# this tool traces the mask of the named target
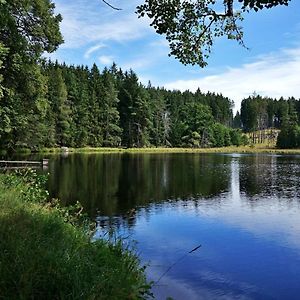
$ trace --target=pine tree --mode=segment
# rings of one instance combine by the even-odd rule
[[[150,99],[148,94],[144,87],[138,82],[138,77],[131,69],[130,73],[126,72],[125,75],[119,96],[120,100],[119,106],[120,118],[120,123],[123,130],[122,140],[122,144],[128,147],[142,147],[150,145],[150,139],[149,134],[152,126],[151,117],[151,113],[150,109],[149,104]]]
[[[103,129],[101,125],[101,120],[103,112],[103,101],[102,96],[104,87],[103,87],[98,67],[94,64],[90,72],[89,81],[90,90],[89,111],[89,128],[88,137],[89,145],[96,147],[101,147],[103,144]]]
[[[119,101],[118,96],[118,92],[116,88],[114,78],[112,74],[105,68],[102,75],[102,83],[103,87],[102,96],[102,100],[101,123],[103,131],[103,146],[119,146],[121,143],[121,134],[122,130],[119,126],[120,117],[118,110],[118,103]]]
[[[152,112],[152,122],[153,126],[150,134],[150,138],[153,145],[158,146],[170,146],[169,140],[170,128],[170,113],[167,108],[167,104],[162,90],[151,87],[151,83],[149,83],[147,89],[150,99],[151,99],[150,104],[150,108]]]
[[[52,111],[50,115],[51,121],[51,126],[55,128],[55,143],[61,146],[69,146],[71,137],[70,128],[70,123],[71,113],[70,106],[68,102],[68,97],[66,85],[63,78],[61,70],[57,64],[49,70],[48,94],[48,98],[51,105]]]

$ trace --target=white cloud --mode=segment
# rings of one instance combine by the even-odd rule
[[[120,65],[123,70],[127,70],[131,69],[135,71],[140,69],[144,69],[148,66],[152,64],[153,61],[154,60],[146,57],[141,57],[136,59],[135,59],[131,61],[121,64]]]
[[[114,60],[112,56],[108,56],[102,55],[104,56],[100,56],[99,59],[100,63],[104,65],[110,65],[112,64]]]
[[[139,51],[138,55],[134,55],[134,58],[120,63],[120,67],[125,70],[131,69],[135,71],[139,71],[143,70],[144,71],[148,70],[159,64],[163,58],[166,58],[169,51],[168,42],[161,38],[160,39],[152,41],[144,45]],[[145,81],[148,82],[149,78]],[[151,75],[146,75],[149,76]]]
[[[167,48],[168,52],[169,50],[169,45],[168,41],[164,38],[159,38],[161,39],[158,39],[150,43],[150,46],[155,47],[160,47]]]
[[[107,47],[103,44],[100,44],[96,45],[90,48],[85,52],[84,56],[87,60],[89,58],[91,54],[97,51],[102,48]]]
[[[135,0],[129,8],[124,6],[124,3],[114,3],[117,7],[125,7],[124,10],[120,11],[115,11],[104,4],[100,1],[92,0],[91,1],[75,0],[67,4],[61,0],[56,0],[56,12],[62,14],[63,18],[61,29],[65,42],[62,48],[79,48],[93,42],[101,43],[104,41],[112,41],[121,42],[136,39],[146,35],[150,31],[149,22],[147,19],[139,19],[135,13]]]
[[[228,68],[228,70],[220,74],[191,80],[179,80],[162,84],[169,89],[188,90],[195,91],[199,87],[204,92],[210,91],[220,93],[235,101],[235,109],[239,109],[242,98],[247,97],[255,92],[263,96],[268,96],[278,98],[282,96],[287,97],[292,96],[300,98],[300,78],[299,74],[300,66],[300,47],[290,49],[283,49],[275,53],[271,53],[263,56],[257,57],[255,61],[251,63],[245,64],[237,68]]]

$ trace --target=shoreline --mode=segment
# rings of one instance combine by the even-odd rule
[[[151,154],[176,153],[242,153],[246,153],[253,154],[257,153],[274,154],[300,154],[300,148],[296,149],[278,149],[280,148],[262,146],[258,145],[259,146],[234,146],[215,148],[165,148],[161,147],[153,148],[155,147],[143,148],[108,148],[102,147],[96,148],[92,147],[74,148],[68,148],[68,151],[64,148],[44,148],[37,151],[32,151],[29,149],[21,149],[13,153],[16,154],[25,154],[71,154],[76,153],[93,154],[97,153],[101,154],[118,153],[130,153],[134,154],[141,153],[139,154],[147,153]],[[4,150],[0,151],[3,155],[7,154],[7,151]]]

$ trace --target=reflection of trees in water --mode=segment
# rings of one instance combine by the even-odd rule
[[[270,197],[287,198],[300,197],[300,184],[299,180],[300,172],[300,167],[298,158],[294,157],[270,155],[257,155],[255,156],[246,156],[241,158],[240,163],[240,190],[248,196],[250,201],[258,201],[262,197]]]
[[[83,154],[79,155],[70,155],[65,158],[58,156],[49,165],[50,177],[49,187],[52,195],[63,200],[65,204],[70,204],[80,201],[91,216],[110,216],[101,226],[109,226],[111,221],[116,226],[134,226],[138,214],[142,211],[143,217],[149,218],[151,213],[157,213],[164,207],[171,206],[192,209],[196,212],[210,206],[216,208],[222,205],[226,197],[222,197],[221,194],[227,195],[230,189],[230,197],[240,201],[239,194],[244,194],[251,205],[255,206],[263,198],[291,199],[295,197],[300,197],[300,165],[297,158],[262,155],[244,155],[234,158],[224,155],[184,154],[104,154],[88,155]]]
[[[115,232],[120,233],[121,229],[128,228],[126,229],[132,228],[135,226],[137,218],[136,219],[136,214],[130,215],[124,214],[126,215],[110,216],[97,216],[96,219],[96,225],[99,231],[99,228],[103,230],[105,235],[108,235],[109,237],[114,236]]]
[[[150,221],[151,216],[166,214],[166,211],[174,212],[175,211],[182,213],[193,211],[193,215],[200,216],[208,209],[215,209],[222,206],[227,200],[226,194],[223,196],[218,196],[213,198],[207,198],[201,197],[186,199],[170,199],[166,201],[148,203],[148,205],[144,207],[137,207],[128,211],[124,214],[118,214],[110,216],[104,215],[98,215],[96,218],[97,232],[102,234],[114,236],[121,236],[125,238],[131,234],[131,229],[135,227],[138,219],[144,219],[146,224]]]
[[[70,155],[65,158],[58,156],[49,165],[50,177],[49,188],[52,195],[61,199],[64,204],[70,204],[80,201],[91,216],[110,216],[109,222],[113,222],[115,226],[127,224],[129,227],[135,225],[137,214],[142,211],[143,217],[149,218],[151,213],[158,213],[163,207],[170,206],[192,209],[196,212],[210,206],[217,208],[227,199],[221,196],[229,194],[225,192],[231,191],[231,197],[240,201],[236,195],[244,194],[251,205],[256,205],[264,198],[292,199],[300,196],[300,183],[298,179],[300,174],[300,165],[297,158],[262,155],[244,155],[234,158],[224,155],[184,154],[102,154],[90,155],[83,154],[79,155]]]
[[[50,170],[49,188],[51,195],[60,198],[66,204],[72,204],[77,201],[81,202],[87,212],[93,215],[100,209],[99,204],[100,201],[108,214],[114,212],[117,202],[116,193],[118,182],[119,169],[120,165],[118,162],[121,158],[120,154],[102,155],[83,155],[71,155],[67,158],[57,157],[50,165]]]
[[[49,185],[51,194],[63,199],[64,204],[80,201],[91,215],[95,215],[98,210],[101,215],[111,216],[116,215],[123,215],[128,222],[126,215],[130,209],[137,207],[146,207],[151,203],[158,203],[172,199],[172,201],[201,197],[210,198],[228,190],[230,179],[230,157],[219,155],[187,154],[107,154],[83,155],[71,155],[67,158],[57,157],[50,165],[50,170],[51,175]]]
[[[256,155],[254,156],[245,156],[240,158],[240,190],[249,196],[253,196],[260,193],[264,189],[269,187],[265,186],[267,178],[272,177],[273,170],[272,169],[272,164],[271,156]]]

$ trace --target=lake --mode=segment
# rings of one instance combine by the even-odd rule
[[[148,264],[147,277],[155,282],[153,289],[156,299],[165,299],[169,297],[179,299],[300,299],[300,156],[221,154],[115,154],[72,154],[65,156],[51,156],[49,166],[49,189],[52,196],[61,198],[66,205],[80,201],[89,215],[98,223],[95,238],[103,237],[112,227],[118,236],[122,236],[126,241],[135,240],[136,247],[143,264]]]

